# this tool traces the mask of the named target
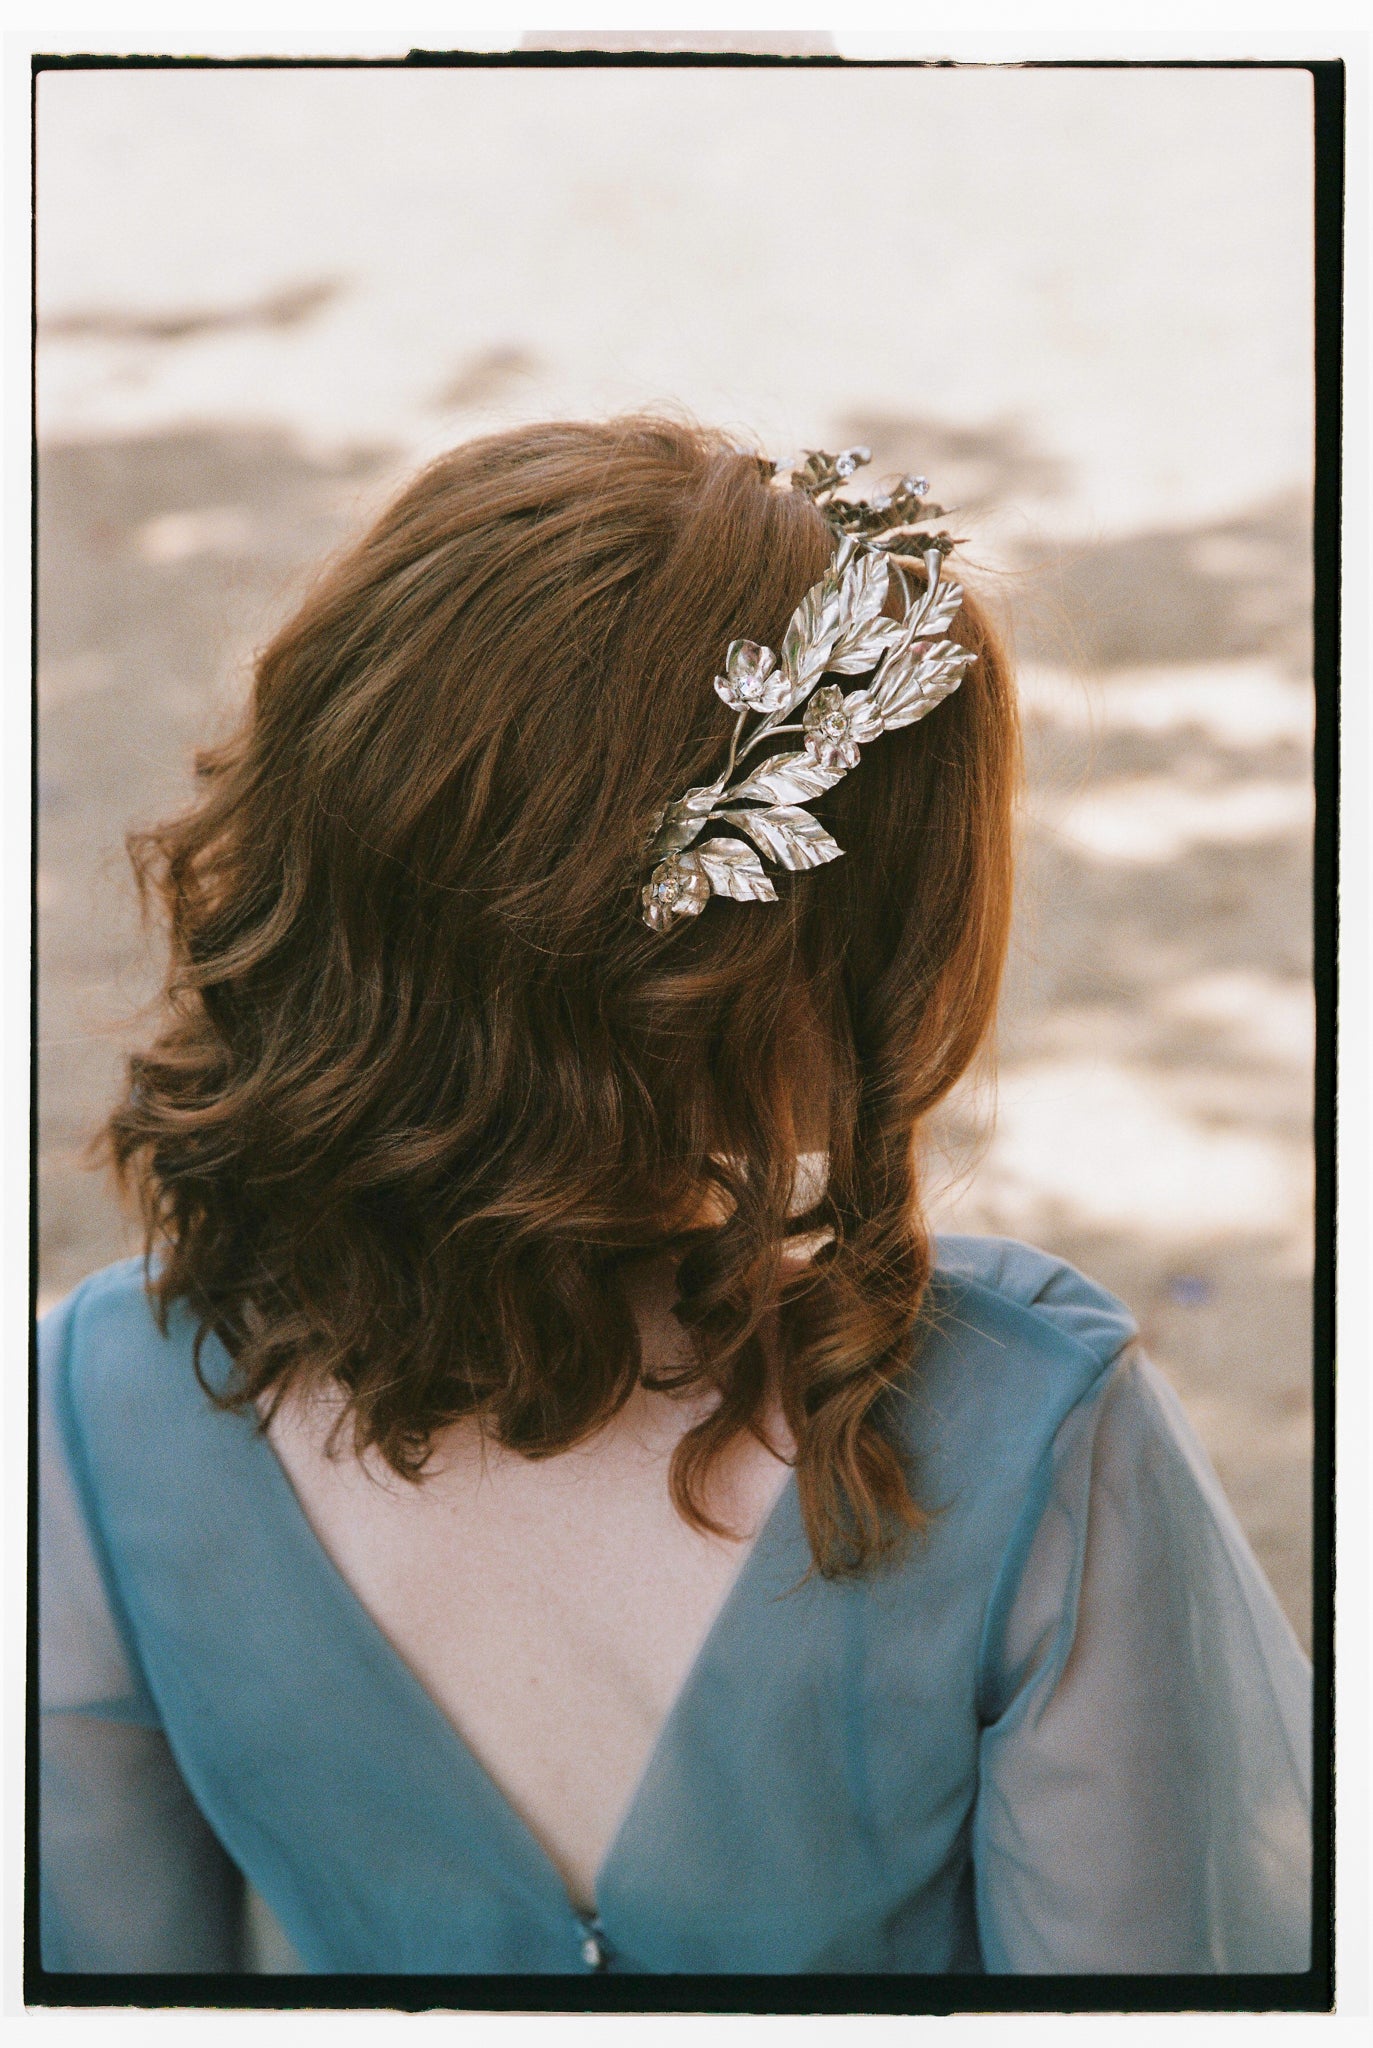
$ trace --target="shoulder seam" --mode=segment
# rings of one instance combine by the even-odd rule
[[[1007,1614],[1017,1594],[1025,1565],[1048,1506],[1053,1487],[1055,1449],[1071,1419],[1099,1404],[1108,1392],[1112,1376],[1121,1370],[1124,1357],[1138,1342],[1133,1332],[1104,1361],[1059,1418],[1032,1471],[1023,1506],[998,1560],[984,1604],[975,1663],[975,1691],[979,1718],[984,1726],[997,1717],[990,1712],[991,1683],[990,1676],[998,1624],[1003,1635]],[[1081,1557],[1067,1588],[1064,1613],[1076,1604]]]
[[[1017,1295],[983,1280],[961,1273],[949,1271],[940,1276],[944,1282],[984,1296],[1005,1308],[1016,1310],[1032,1318],[1036,1324],[1083,1356],[1094,1361],[1099,1372],[1104,1371],[1138,1335],[1131,1317],[1124,1328],[1102,1330],[1104,1343],[1100,1346],[1089,1343],[1077,1332],[1066,1327],[1053,1311],[1042,1304],[1038,1294],[1027,1301]]]

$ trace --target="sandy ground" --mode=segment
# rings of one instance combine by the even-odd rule
[[[879,470],[921,467],[966,514],[972,559],[1008,614],[1022,664],[1031,769],[1019,927],[1003,1022],[998,1090],[965,1090],[941,1130],[938,1213],[944,1226],[1008,1232],[1061,1252],[1124,1296],[1201,1432],[1294,1625],[1309,1633],[1310,1198],[1309,163],[1303,80],[1269,74],[864,73],[860,75],[94,74],[44,78],[40,96],[41,464],[41,1284],[49,1300],[129,1244],[107,1189],[79,1165],[153,984],[122,851],[124,831],[183,800],[191,750],[233,714],[253,652],[316,561],[422,453],[509,418],[669,401],[761,434],[774,451],[867,439]]]

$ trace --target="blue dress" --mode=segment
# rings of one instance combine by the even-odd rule
[[[135,1260],[93,1275],[41,1325],[42,1957],[51,1971],[240,1969],[244,1879],[268,1904],[307,1972],[1304,1972],[1310,1963],[1310,1670],[1172,1393],[1134,1346],[1129,1312],[1063,1263],[1006,1240],[942,1239],[929,1316],[898,1411],[932,1526],[895,1567],[853,1583],[804,1578],[810,1556],[789,1480],[696,1658],[596,1880],[597,1924],[581,1918],[542,1848],[330,1562],[254,1418],[217,1412],[192,1373],[193,1320],[180,1307],[159,1335]],[[229,1363],[212,1339],[202,1359],[211,1378]]]

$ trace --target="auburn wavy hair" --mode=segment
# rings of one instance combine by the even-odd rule
[[[235,1361],[224,1403],[271,1413],[296,1382],[335,1382],[356,1442],[419,1478],[438,1431],[464,1416],[532,1458],[559,1453],[607,1422],[642,1376],[630,1283],[646,1259],[671,1253],[695,1365],[671,1384],[718,1390],[718,1404],[681,1439],[670,1474],[678,1510],[705,1528],[704,1474],[726,1441],[761,1424],[771,1383],[793,1435],[800,1501],[815,1563],[826,1574],[865,1569],[924,1519],[881,1405],[909,1361],[932,1258],[917,1174],[919,1128],[982,1044],[993,1015],[1008,933],[1019,728],[1006,660],[985,615],[968,596],[951,633],[977,655],[961,687],[922,724],[883,737],[815,810],[846,851],[821,871],[779,878],[776,905],[721,901],[659,936],[638,915],[650,820],[665,800],[719,770],[732,720],[711,687],[732,638],[778,644],[793,608],[828,565],[834,536],[805,495],[768,486],[769,464],[692,425],[639,417],[525,427],[465,444],[427,467],[321,579],[257,662],[252,700],[234,737],[198,758],[199,798],[186,814],[129,840],[144,899],[166,914],[171,957],[155,1042],[137,1055],[105,1136],[116,1170],[141,1203],[159,1315],[181,1298]],[[824,1188],[798,1195],[805,1123],[829,1153]],[[829,1234],[809,1265],[783,1258],[793,1235]]]

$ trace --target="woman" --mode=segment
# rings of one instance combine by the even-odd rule
[[[1116,1301],[1051,1257],[1003,1241],[929,1240],[917,1174],[921,1127],[987,1038],[1007,940],[1018,727],[1006,661],[980,608],[951,581],[922,479],[864,504],[839,490],[863,451],[781,470],[677,423],[523,428],[455,451],[411,484],[266,650],[239,735],[201,761],[197,806],[134,848],[172,935],[163,1020],[108,1128],[114,1159],[142,1205],[150,1255],[89,1279],[45,1322],[43,1956],[50,1970],[236,1968],[245,1877],[275,1912],[308,1970],[373,1972],[1294,1971],[1308,1967],[1309,1672],[1194,1439]]]

